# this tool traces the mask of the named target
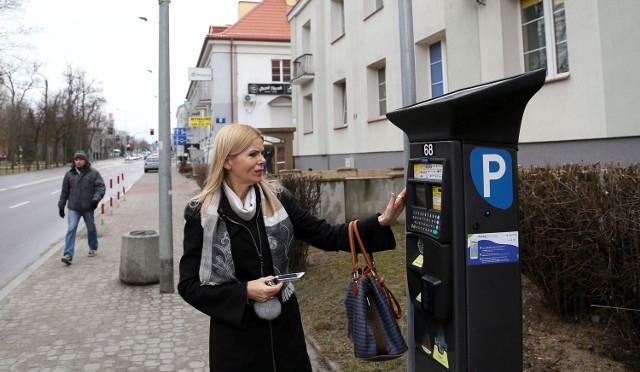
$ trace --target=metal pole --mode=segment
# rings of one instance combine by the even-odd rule
[[[403,108],[416,102],[415,65],[415,55],[413,31],[412,0],[398,0],[399,12],[400,60],[401,76],[402,102]],[[414,313],[413,305],[409,296],[407,296],[406,303],[407,308],[408,348],[407,371],[411,372],[415,371],[415,347],[414,324]],[[404,155],[405,167],[408,163],[409,159],[409,142],[408,137],[404,133]],[[407,171],[405,171],[405,185],[407,180]],[[407,294],[410,293],[407,286]]]
[[[159,90],[158,94],[159,124],[159,230],[160,285],[160,293],[174,293],[173,256],[172,213],[171,179],[170,156],[171,145],[170,126],[170,75],[169,52],[169,0],[159,0]]]

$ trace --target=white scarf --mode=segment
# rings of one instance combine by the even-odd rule
[[[252,186],[250,189],[244,203],[241,200],[237,194],[230,188],[226,182],[223,182],[223,187],[226,195],[230,203],[232,210],[241,218],[245,221],[249,221],[255,216],[256,208],[256,197],[255,190]]]

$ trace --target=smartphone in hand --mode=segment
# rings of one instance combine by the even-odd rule
[[[277,284],[280,282],[285,282],[298,280],[302,278],[305,274],[305,272],[299,272],[295,273],[291,273],[278,275],[274,278],[265,282],[266,285],[272,286]]]

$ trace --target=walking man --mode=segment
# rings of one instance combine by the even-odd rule
[[[61,261],[67,265],[71,264],[73,259],[76,231],[81,217],[83,218],[87,229],[89,250],[89,257],[95,256],[98,248],[97,230],[94,220],[94,211],[104,196],[105,192],[105,185],[101,175],[97,170],[92,168],[86,154],[82,151],[77,151],[74,156],[74,163],[69,171],[64,176],[60,198],[58,204],[60,218],[65,218],[65,204],[68,208],[68,230],[66,235],[64,252]]]

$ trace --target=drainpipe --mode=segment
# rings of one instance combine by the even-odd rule
[[[234,81],[233,76],[234,72],[233,65],[233,38],[230,38],[230,99],[231,119],[231,123],[235,123],[234,108]]]

